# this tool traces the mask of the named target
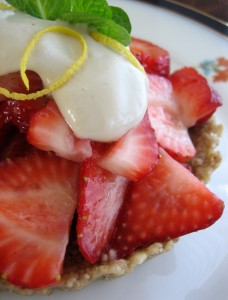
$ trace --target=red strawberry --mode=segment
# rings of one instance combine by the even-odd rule
[[[179,111],[179,107],[174,98],[173,93],[172,86],[169,80],[163,77],[156,75],[148,75],[149,82],[148,101],[148,111],[151,124],[155,131],[156,136],[158,143],[172,155],[176,159],[181,162],[187,161],[195,155],[195,149],[193,145],[189,135],[186,127],[182,121],[182,116]]]
[[[15,132],[15,128],[14,127],[7,124],[1,124],[1,120],[0,122],[0,158],[2,154],[5,151],[5,147],[7,147],[11,139],[11,137],[14,133]],[[1,119],[1,116],[0,118]]]
[[[126,177],[127,179],[135,181],[142,177],[151,171],[154,166],[158,161],[158,146],[156,138],[148,117],[148,113],[147,112],[144,118],[137,127],[133,128],[110,147],[108,151],[104,154],[99,162],[99,165],[104,168],[115,174]]]
[[[3,102],[0,103],[0,113],[4,118],[4,123],[7,124],[13,125],[19,128],[21,132],[27,132],[29,126],[29,122],[32,115],[40,109],[44,107],[46,105],[47,101],[47,97],[43,97],[36,100],[21,101],[13,100],[7,100]]]
[[[9,132],[9,138],[8,143],[5,143],[3,148],[1,152],[0,153],[0,159],[2,160],[12,158],[10,159],[20,156],[24,156],[28,154],[29,153],[37,151],[37,149],[27,142],[26,135],[23,133],[17,131],[16,128],[12,128],[11,132]]]
[[[132,38],[132,41],[130,45],[130,50],[143,66],[144,67],[146,72],[149,73],[156,74],[167,77],[169,76],[170,66],[170,59],[169,54],[167,51],[160,47],[147,41],[135,38]]]
[[[98,148],[93,151],[93,157],[88,159],[82,163],[80,179],[80,189],[78,210],[77,232],[79,248],[84,257],[91,263],[94,263],[100,259],[100,256],[106,245],[110,239],[114,229],[116,219],[120,208],[123,202],[127,184],[127,180],[123,177],[114,175],[108,171],[101,168],[97,165],[97,160],[99,157]]]
[[[3,75],[0,76],[0,86],[3,87],[11,92],[23,93],[27,94],[30,93],[35,92],[42,89],[43,88],[43,84],[41,79],[39,75],[33,71],[27,70],[26,73],[27,76],[29,81],[30,88],[31,89],[27,90],[23,82],[19,71],[13,72]],[[7,98],[1,94],[0,95],[0,101],[4,101],[9,99]]]
[[[26,132],[28,128],[29,121],[32,114],[33,114],[38,110],[45,106],[48,98],[46,97],[42,97],[36,100],[28,101],[18,101],[6,98],[6,97],[0,94],[0,115],[2,119],[4,124],[8,124],[16,126],[20,129],[21,132]],[[34,92],[43,88],[43,84],[41,79],[35,72],[31,71],[27,71],[27,75],[30,83],[30,89],[28,92],[22,80],[19,72],[15,72],[0,76],[0,86],[5,88],[12,92],[24,93],[28,94]],[[2,128],[1,123],[0,128]]]
[[[0,274],[10,282],[19,286],[26,288],[37,288],[46,286],[56,284],[60,276],[66,248],[68,243],[70,227],[75,210],[77,202],[78,164],[66,160],[52,155],[42,153],[13,160],[8,160],[0,164],[0,191],[1,195],[0,200]]]
[[[47,151],[53,151],[59,156],[71,160],[80,162],[92,155],[92,151],[91,146],[89,140],[83,140],[76,137],[71,129],[62,116],[54,100],[50,100],[48,104],[42,109],[32,116],[27,136],[28,142],[40,149]]]
[[[182,120],[187,128],[191,127],[198,123],[205,121],[214,113],[217,108],[222,105],[220,96],[212,89],[209,86],[206,79],[201,75],[193,68],[189,67],[185,67],[175,72],[170,76],[170,80],[172,84],[176,100],[177,100],[180,108],[180,112],[182,116]]]
[[[173,159],[162,149],[160,149],[161,159],[152,172],[141,180],[131,185],[124,203],[117,220],[117,226],[114,236],[104,257],[109,253],[113,256],[115,253],[115,258],[122,258],[128,256],[136,249],[149,245],[154,242],[164,241],[178,237],[207,227],[211,225],[223,214],[224,203],[207,189],[201,182],[184,167]]]

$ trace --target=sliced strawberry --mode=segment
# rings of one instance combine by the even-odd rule
[[[164,49],[158,46],[147,41],[136,38],[132,38],[132,41],[130,45],[130,50],[143,66],[144,67],[146,72],[149,73],[156,74],[167,77],[169,76],[170,66],[170,57],[168,52]]]
[[[112,235],[119,210],[122,205],[127,184],[127,180],[123,177],[114,175],[108,171],[101,168],[97,165],[97,159],[99,159],[97,148],[93,150],[93,156],[82,163],[80,179],[80,189],[78,211],[77,232],[79,248],[85,259],[92,263],[94,263],[99,260],[101,254]]]
[[[18,101],[7,98],[0,93],[0,117],[4,124],[17,126],[21,132],[26,132],[28,128],[29,120],[30,122],[31,115],[46,105],[48,97],[42,97],[36,100],[28,101]],[[20,71],[15,72],[0,76],[0,86],[7,89],[11,92],[25,93],[26,94],[34,92],[43,88],[43,84],[41,78],[35,72],[31,71],[27,71],[27,75],[29,80],[30,86],[30,90],[28,91],[25,86],[21,78]],[[0,122],[0,128],[2,128],[2,122]]]
[[[26,73],[27,76],[29,81],[30,88],[28,91],[23,82],[19,71],[13,72],[3,75],[0,76],[0,86],[3,87],[11,92],[23,93],[27,94],[30,93],[35,92],[42,89],[43,85],[42,81],[40,77],[37,73],[33,71],[27,70]],[[9,99],[7,98],[1,94],[0,95],[0,101],[4,101]]]
[[[163,77],[156,75],[148,75],[149,82],[148,99],[148,111],[151,124],[155,131],[156,136],[158,143],[172,155],[176,159],[181,162],[187,161],[195,155],[195,148],[192,143],[186,127],[182,121],[182,117],[179,111],[179,107],[174,98],[173,93],[172,86],[169,80]]]
[[[7,124],[3,124],[2,127],[0,122],[0,157],[1,157],[3,152],[5,152],[5,149],[8,145],[11,139],[11,137],[14,133],[15,132],[15,128],[14,127]],[[1,120],[1,116],[0,118]]]
[[[45,106],[47,102],[47,97],[43,97],[36,100],[19,101],[15,100],[7,100],[3,102],[0,103],[0,113],[4,118],[4,123],[6,124],[13,125],[19,128],[21,132],[27,132],[29,126],[29,122],[32,115],[39,110]]]
[[[205,228],[211,225],[223,214],[224,203],[212,193],[193,175],[184,167],[173,159],[162,149],[160,149],[161,159],[152,172],[141,180],[131,185],[117,220],[117,227],[113,238],[104,256],[105,258],[109,253],[116,258],[122,258],[130,255],[136,249],[149,245],[154,242],[165,241]]]
[[[40,149],[47,151],[51,151],[55,152],[59,156],[71,160],[75,161],[80,162],[92,155],[92,151],[91,146],[89,140],[83,140],[76,137],[71,129],[62,116],[54,100],[50,100],[48,104],[42,109],[32,116],[27,136],[28,142]]]
[[[214,113],[217,108],[222,105],[221,99],[217,92],[210,88],[208,84],[206,79],[201,75],[193,68],[189,67],[185,67],[175,72],[170,76],[170,80],[172,84],[175,96],[180,108],[180,112],[182,116],[182,120],[187,128],[191,127],[198,123],[205,121]]]
[[[26,135],[23,133],[19,132],[16,128],[12,128],[12,129],[9,135],[8,143],[5,143],[3,148],[1,152],[0,150],[0,158],[1,160],[10,159],[21,156],[24,156],[28,154],[29,153],[37,151],[37,149],[27,142]]]
[[[26,288],[37,288],[46,286],[56,284],[60,276],[66,248],[68,242],[70,226],[75,210],[77,202],[77,196],[78,174],[79,169],[78,164],[69,161],[46,153],[42,153],[13,160],[8,160],[0,164],[0,240],[0,274],[10,282],[19,286]]]
[[[99,165],[104,168],[115,174],[126,177],[127,179],[135,181],[139,179],[151,171],[154,166],[159,160],[158,155],[158,146],[154,131],[151,127],[150,121],[147,112],[144,118],[137,127],[133,128],[110,147],[108,151],[104,154],[99,162]]]

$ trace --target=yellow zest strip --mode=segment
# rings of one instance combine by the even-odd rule
[[[12,10],[15,9],[11,6],[1,2],[0,5],[0,10]]]
[[[53,26],[40,31],[34,36],[29,44],[26,49],[21,62],[21,76],[25,85],[29,90],[29,84],[28,79],[26,75],[26,67],[28,59],[31,52],[36,45],[40,38],[42,36],[47,33],[52,32],[57,32],[66,35],[71,36],[77,39],[81,42],[82,48],[82,54],[76,62],[68,69],[66,71],[63,76],[60,77],[57,81],[53,83],[48,87],[42,90],[32,93],[28,94],[11,92],[4,88],[0,87],[0,94],[3,94],[5,97],[16,100],[31,100],[36,99],[45,95],[49,94],[62,86],[76,73],[86,60],[87,56],[87,45],[85,40],[81,34],[74,30],[63,26]]]
[[[103,43],[103,44],[112,48],[119,52],[122,55],[136,67],[141,71],[144,73],[145,73],[145,71],[143,67],[135,57],[127,48],[117,41],[109,37],[97,32],[90,32],[90,34],[92,37],[94,39],[99,42]]]
[[[61,282],[61,275],[59,274],[55,276],[55,280],[59,282],[60,280]]]

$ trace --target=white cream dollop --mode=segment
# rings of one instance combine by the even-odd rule
[[[147,79],[146,75],[134,66],[120,54],[96,41],[88,34],[85,26],[71,26],[65,23],[58,21],[51,21],[41,20],[22,13],[0,12],[0,75],[6,74],[20,69],[20,62],[27,45],[34,35],[39,31],[49,26],[62,25],[72,28],[81,33],[85,39],[88,47],[88,56],[85,63],[75,75],[65,85],[53,92],[53,96],[63,116],[76,135],[81,138],[87,138],[93,140],[107,142],[117,140],[130,129],[137,125],[142,120],[147,108]],[[81,54],[82,51],[80,43],[74,39],[57,33],[49,33],[43,36],[31,54],[27,68],[38,73],[42,79],[45,87],[49,86],[53,82],[57,80],[75,61]]]

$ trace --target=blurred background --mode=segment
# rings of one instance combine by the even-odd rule
[[[179,13],[184,14],[189,17],[191,17],[221,32],[228,36],[228,0],[142,0],[151,3],[171,9]]]
[[[183,3],[183,4],[192,6],[193,7],[204,11],[218,18],[220,18],[225,21],[228,22],[228,0],[179,0],[175,2],[178,2]]]
[[[146,0],[146,2],[149,2],[160,5],[171,5],[180,4],[186,7],[189,7],[194,9],[203,11],[204,12],[222,20],[226,22],[228,22],[228,0]]]

